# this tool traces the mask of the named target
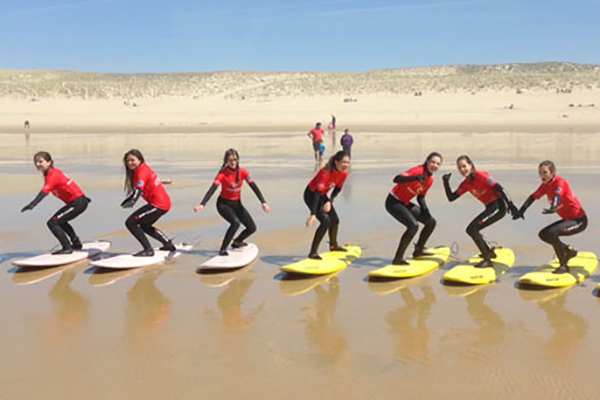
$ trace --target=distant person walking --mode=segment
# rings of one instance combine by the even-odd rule
[[[345,129],[340,141],[340,143],[343,149],[343,151],[351,157],[351,150],[353,143],[353,137],[350,133],[349,129]]]
[[[312,130],[308,132],[307,136],[312,139],[315,161],[320,163],[323,159],[319,157],[320,146],[323,141],[324,130],[322,128],[322,124],[318,121],[315,126]]]

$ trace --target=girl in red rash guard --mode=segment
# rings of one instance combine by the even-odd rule
[[[126,227],[143,246],[143,250],[133,255],[140,257],[150,257],[154,255],[154,251],[146,235],[150,236],[163,244],[160,250],[169,251],[175,251],[176,249],[171,240],[163,233],[152,225],[170,210],[171,206],[170,198],[163,185],[173,183],[169,180],[161,181],[155,172],[147,165],[141,152],[135,148],[125,153],[123,160],[126,173],[125,186],[128,196],[120,205],[124,208],[132,208],[141,195],[148,203],[129,216],[125,223]]]
[[[78,250],[82,248],[82,244],[69,222],[85,211],[90,201],[84,194],[74,181],[65,175],[59,169],[54,168],[54,164],[50,154],[44,151],[40,151],[34,155],[34,161],[36,168],[45,176],[45,184],[34,200],[22,209],[21,212],[31,210],[50,193],[62,200],[66,205],[57,211],[47,223],[48,227],[61,244],[63,248],[51,254],[71,254],[73,249]]]
[[[552,161],[547,160],[540,163],[538,167],[538,172],[542,182],[540,186],[524,203],[517,213],[513,214],[513,219],[524,218],[524,214],[534,201],[546,195],[550,203],[550,208],[543,209],[542,214],[549,214],[557,213],[562,219],[551,224],[540,231],[539,236],[541,240],[552,245],[561,265],[553,272],[558,274],[569,272],[568,261],[577,255],[577,251],[573,247],[561,242],[559,236],[570,236],[582,232],[587,228],[588,220],[586,214],[578,200],[573,193],[567,181],[556,174],[556,167]]]
[[[338,151],[317,174],[309,183],[304,192],[304,200],[311,213],[306,223],[308,228],[318,219],[320,224],[315,233],[308,258],[320,260],[321,258],[318,254],[318,248],[326,232],[329,232],[330,251],[346,251],[346,249],[338,244],[337,240],[337,236],[339,225],[339,219],[333,205],[333,201],[340,192],[348,175],[348,169],[350,165],[350,157],[343,151]],[[334,188],[330,199],[327,194],[332,188]]]
[[[425,200],[425,195],[434,182],[433,174],[440,168],[442,161],[442,156],[436,152],[431,152],[424,163],[396,176],[393,181],[396,184],[388,196],[385,203],[386,209],[394,218],[407,227],[406,231],[402,236],[392,264],[397,265],[407,265],[408,263],[404,258],[404,254],[410,243],[418,231],[418,222],[423,223],[425,227],[421,232],[413,253],[414,258],[432,254],[425,251],[425,245],[436,225],[436,221],[431,215]],[[416,196],[419,206],[410,201]]]
[[[270,213],[270,208],[263,196],[260,190],[246,169],[239,167],[239,153],[234,149],[230,149],[225,152],[223,160],[223,164],[213,183],[199,205],[194,208],[195,213],[203,210],[205,206],[217,189],[218,185],[222,185],[222,190],[217,202],[217,211],[230,225],[223,240],[219,253],[219,255],[225,256],[228,255],[227,249],[233,239],[232,248],[237,248],[242,247],[247,245],[244,241],[256,231],[256,226],[252,218],[241,202],[241,188],[244,180],[247,182],[260,201],[263,209],[266,213]],[[233,238],[242,223],[246,227],[235,240]]]
[[[449,201],[452,202],[467,192],[469,192],[485,205],[485,210],[474,219],[467,227],[466,232],[473,240],[481,253],[482,261],[475,266],[477,267],[484,268],[493,266],[491,259],[496,257],[494,250],[489,247],[480,232],[482,230],[502,219],[507,213],[507,204],[509,213],[513,215],[518,212],[507,193],[499,183],[493,179],[489,173],[477,170],[471,159],[466,155],[462,155],[457,160],[457,167],[461,175],[465,178],[456,191],[452,192],[449,182],[452,173],[445,174],[443,178],[446,195]]]

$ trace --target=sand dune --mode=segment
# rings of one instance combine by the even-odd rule
[[[129,74],[91,73],[68,71],[22,71],[0,70],[0,97],[32,98],[41,97],[94,99],[176,97],[202,97],[221,96],[227,98],[279,97],[292,96],[383,94],[411,94],[416,91],[453,92],[536,90],[553,91],[560,89],[595,90],[600,88],[600,66],[565,63],[539,63],[535,64],[507,64],[483,66],[464,65],[378,70],[361,73],[330,72],[253,72],[231,71],[200,73],[149,73]]]

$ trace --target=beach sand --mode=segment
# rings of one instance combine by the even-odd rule
[[[363,246],[363,256],[344,271],[332,276],[295,280],[283,279],[277,268],[306,256],[314,230],[303,227],[309,212],[301,199],[304,187],[315,172],[310,143],[305,134],[315,116],[300,129],[229,132],[225,130],[144,134],[144,126],[115,125],[106,132],[44,132],[25,139],[21,131],[0,135],[1,243],[0,315],[4,316],[0,344],[0,397],[13,400],[37,398],[132,399],[249,398],[274,399],[503,399],[597,399],[600,395],[595,356],[600,350],[600,303],[593,290],[600,280],[596,275],[568,290],[531,291],[515,287],[516,278],[552,258],[552,249],[537,238],[537,231],[557,218],[539,214],[546,201],[539,201],[529,209],[525,221],[513,222],[507,218],[483,232],[488,239],[515,249],[517,263],[495,284],[473,287],[445,286],[440,281],[445,271],[477,250],[464,231],[469,221],[484,208],[469,195],[451,204],[446,201],[440,175],[453,171],[452,186],[460,184],[453,160],[462,153],[470,154],[478,167],[493,173],[519,205],[539,184],[536,166],[541,159],[553,158],[587,211],[591,223],[586,232],[568,239],[577,249],[599,252],[597,187],[600,183],[598,154],[600,132],[562,130],[562,120],[546,133],[521,130],[521,126],[484,131],[441,128],[435,124],[416,132],[396,133],[380,130],[356,131],[351,174],[335,205],[341,218],[340,240]],[[57,244],[44,223],[61,205],[56,198],[46,198],[35,210],[22,214],[18,210],[35,196],[43,181],[31,162],[32,155],[43,148],[55,156],[56,166],[72,176],[92,200],[90,208],[73,223],[83,240],[109,238],[113,243],[110,253],[136,252],[140,245],[123,230],[128,211],[118,207],[124,196],[122,155],[132,147],[141,149],[150,165],[162,178],[175,180],[168,188],[174,208],[156,224],[171,236],[195,244],[194,251],[171,262],[139,270],[103,273],[90,268],[87,262],[46,270],[28,271],[12,267],[12,260],[46,251]],[[403,229],[385,210],[384,201],[396,174],[422,162],[431,150],[440,151],[446,159],[427,200],[438,224],[429,244],[458,244],[457,258],[428,275],[410,280],[367,282],[366,273],[390,262]],[[245,186],[242,199],[257,223],[258,231],[251,239],[261,247],[260,259],[248,267],[232,273],[200,275],[195,272],[200,263],[215,254],[227,225],[216,214],[214,197],[201,215],[192,213],[221,165],[223,152],[231,146],[241,151],[241,165],[249,169],[271,206],[272,214],[265,215],[251,190]],[[338,149],[326,135],[327,155]]]

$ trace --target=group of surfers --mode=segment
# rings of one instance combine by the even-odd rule
[[[482,236],[481,231],[510,214],[513,220],[523,219],[526,211],[534,201],[546,196],[550,204],[541,213],[548,214],[558,213],[559,220],[539,231],[539,238],[552,246],[560,264],[555,273],[569,273],[568,261],[577,255],[577,251],[560,240],[560,236],[570,236],[584,231],[587,226],[587,216],[566,180],[557,175],[555,164],[548,160],[541,162],[537,168],[542,183],[526,200],[520,208],[516,207],[505,189],[488,172],[477,170],[469,156],[463,155],[456,160],[457,170],[464,179],[455,191],[450,186],[451,172],[442,176],[445,192],[450,203],[469,192],[485,206],[484,210],[471,221],[466,230],[480,251],[481,261],[475,267],[491,268],[496,254]],[[393,180],[394,185],[385,201],[386,210],[407,229],[402,235],[392,265],[407,265],[406,250],[419,229],[419,223],[424,225],[411,255],[416,259],[430,255],[425,246],[437,224],[427,205],[426,196],[434,181],[434,174],[441,168],[442,156],[437,152],[431,152],[424,162],[396,176]],[[132,208],[141,196],[148,203],[131,213],[124,224],[144,248],[133,256],[144,257],[153,256],[154,252],[147,235],[162,243],[160,250],[176,251],[172,240],[152,225],[172,208],[170,198],[164,186],[173,183],[169,180],[161,180],[149,166],[139,150],[133,149],[125,153],[123,160],[125,171],[125,188],[127,195],[120,207]],[[261,203],[264,211],[269,214],[270,207],[248,171],[240,166],[240,155],[234,148],[225,152],[222,165],[208,191],[194,212],[201,212],[220,185],[221,191],[217,201],[217,211],[229,224],[219,251],[220,256],[228,256],[228,247],[237,248],[247,246],[246,239],[256,231],[256,225],[241,201],[242,184],[246,181]],[[312,259],[321,260],[318,249],[326,233],[329,237],[329,251],[347,251],[338,242],[339,217],[333,204],[348,176],[351,160],[350,155],[342,150],[334,154],[309,182],[304,192],[304,201],[310,212],[306,225],[308,227],[319,221],[308,256]],[[51,192],[66,204],[47,221],[48,227],[60,242],[61,248],[52,254],[69,254],[83,246],[69,222],[85,211],[90,201],[76,183],[57,168],[48,152],[40,151],[33,158],[36,169],[43,174],[45,182],[41,191],[22,211],[31,210]],[[245,228],[236,236],[241,225]]]

